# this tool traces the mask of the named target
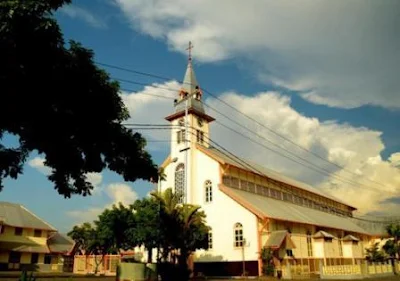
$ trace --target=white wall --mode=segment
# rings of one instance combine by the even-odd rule
[[[194,181],[192,186],[193,190],[193,203],[201,206],[207,216],[207,224],[212,228],[213,238],[213,249],[206,251],[198,251],[196,261],[242,261],[242,249],[238,249],[234,247],[234,227],[235,223],[240,222],[243,226],[244,238],[247,240],[248,244],[244,251],[245,260],[258,260],[257,221],[256,216],[219,190],[218,185],[220,180],[219,171],[219,163],[200,151],[196,149],[193,161],[193,166],[194,170],[193,177]],[[204,184],[206,180],[211,180],[213,185],[213,202],[205,203],[205,193]]]

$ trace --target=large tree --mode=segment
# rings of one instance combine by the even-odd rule
[[[389,239],[385,245],[386,252],[391,256],[394,257],[397,255],[398,258],[400,258],[400,224],[396,223],[390,223],[386,228],[388,235],[392,238],[391,242]]]
[[[116,253],[116,249],[112,239],[110,239],[109,234],[104,228],[99,227],[99,222],[96,220],[93,227],[91,223],[85,223],[80,226],[75,226],[68,234],[78,245],[79,248],[82,253],[87,256],[90,255],[94,255],[95,268],[94,273],[97,274],[99,266],[103,261],[106,254]]]
[[[91,224],[87,222],[80,225],[74,226],[73,229],[67,234],[75,241],[77,249],[80,253],[86,255],[88,254],[91,242],[92,234],[94,230]]]
[[[79,226],[74,226],[73,228],[68,234],[77,244],[78,248],[82,254],[89,255],[94,255],[95,269],[95,273],[97,273],[99,266],[103,262],[105,255],[113,253],[120,253],[121,250],[133,249],[137,244],[129,244],[133,241],[130,237],[128,231],[135,227],[135,220],[132,207],[126,207],[121,204],[117,206],[113,205],[111,209],[106,209],[99,215],[97,220],[93,224],[85,223]]]
[[[136,200],[132,206],[135,211],[135,227],[130,228],[128,232],[128,238],[132,240],[131,244],[136,244],[139,246],[143,245],[146,249],[148,253],[147,258],[148,262],[152,262],[152,257],[153,249],[158,248],[164,236],[164,233],[161,228],[160,217],[160,206],[157,201],[153,198],[144,198],[140,200]]]
[[[23,165],[33,150],[45,156],[45,165],[52,169],[49,178],[58,192],[66,197],[76,194],[88,195],[93,187],[86,179],[86,174],[90,172],[100,172],[106,168],[122,175],[126,181],[157,179],[157,170],[145,148],[145,141],[139,133],[134,133],[121,124],[130,116],[119,94],[119,84],[111,80],[107,73],[96,66],[93,61],[93,52],[72,41],[66,44],[59,26],[54,18],[53,13],[64,4],[69,4],[71,0],[2,0],[0,4],[0,83],[1,99],[0,122],[0,190],[4,178],[10,177],[16,179],[23,171]],[[4,134],[10,134],[19,138],[19,145],[7,148],[1,141]]]
[[[118,206],[114,205],[109,209],[104,210],[99,216],[97,221],[95,221],[96,228],[97,232],[102,233],[110,242],[114,250],[118,252],[122,250],[126,250],[133,249],[136,245],[136,241],[130,237],[131,229],[136,229],[136,219],[133,210],[133,206],[126,207],[120,203]]]

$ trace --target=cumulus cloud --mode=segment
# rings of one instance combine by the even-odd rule
[[[395,212],[398,208],[397,201],[388,199],[400,196],[400,170],[396,164],[400,159],[400,153],[393,153],[388,160],[381,159],[380,153],[385,149],[380,132],[363,127],[354,127],[348,124],[341,124],[334,120],[322,122],[316,118],[307,117],[298,112],[292,107],[290,98],[278,92],[261,92],[249,97],[235,92],[221,94],[220,98],[239,110],[268,127],[268,129],[249,120],[214,99],[209,99],[205,101],[210,107],[206,107],[207,112],[223,124],[227,125],[262,144],[263,146],[252,142],[215,122],[211,126],[210,138],[237,155],[299,180],[303,181],[337,197],[358,208],[361,213],[376,211]],[[144,94],[168,95],[167,90],[149,87],[138,93],[124,93],[123,98],[135,122],[146,122],[163,123],[164,117],[173,112],[173,106],[170,101]],[[148,132],[146,137],[154,139],[160,138],[169,139],[170,131]],[[212,107],[260,135],[253,135],[243,128],[233,123],[221,114],[210,109]],[[168,82],[158,87],[170,87],[179,88],[176,82]],[[271,130],[300,145],[301,148],[271,132]],[[306,151],[307,150],[332,162],[331,164]],[[157,148],[169,151],[169,143]],[[292,158],[301,164],[294,162],[286,158]],[[273,151],[262,146],[278,151],[280,155]],[[293,153],[301,158],[294,158]]]
[[[382,1],[326,1],[308,0],[300,2],[287,0],[278,1],[268,0],[255,0],[250,6],[246,1],[236,0],[214,0],[192,1],[188,4],[186,0],[114,0],[129,20],[133,29],[165,41],[173,50],[184,52],[188,41],[192,40],[196,46],[194,50],[195,58],[204,62],[213,62],[234,57],[248,60],[246,71],[253,71],[254,75],[265,82],[296,91],[305,99],[314,103],[343,108],[352,108],[370,104],[391,108],[400,108],[400,87],[398,83],[398,74],[400,70],[400,38],[398,34],[400,2],[395,0]]]
[[[79,19],[84,21],[88,23],[90,25],[96,28],[105,28],[106,26],[105,22],[102,20],[98,18],[90,12],[82,8],[75,5],[66,5],[60,9],[60,11],[71,18],[75,19]]]
[[[51,170],[49,167],[45,166],[45,158],[38,156],[35,157],[28,161],[28,165],[46,176],[50,174]],[[94,189],[92,191],[92,195],[97,194],[101,192],[101,185],[103,178],[102,174],[100,173],[86,173],[87,181],[91,183],[93,185]]]
[[[110,183],[104,190],[109,202],[107,204],[100,206],[92,206],[84,210],[76,210],[67,212],[67,215],[74,219],[74,223],[92,222],[97,219],[98,215],[99,215],[107,208],[111,208],[113,204],[117,205],[120,203],[126,206],[131,204],[138,199],[138,194],[128,185],[124,183]]]
[[[45,166],[44,161],[45,163],[45,159],[41,157],[38,156],[28,161],[28,165],[36,169],[40,172],[47,175],[50,174],[51,170],[49,167]]]
[[[177,91],[180,89],[180,85],[175,81],[171,81],[163,84],[154,83],[153,85],[146,86],[143,90],[138,93],[128,93],[126,92],[122,93],[122,98],[130,113],[130,119],[125,122],[127,123],[158,124],[170,124],[164,118],[170,114],[173,107],[173,98],[176,93],[170,90],[176,89]],[[140,133],[145,137],[148,142],[148,150],[157,150],[164,149],[169,145],[168,142],[170,139],[170,131],[166,130],[141,130]]]

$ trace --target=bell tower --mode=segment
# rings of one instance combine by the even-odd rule
[[[170,155],[171,159],[177,158],[175,177],[175,192],[182,193],[182,203],[190,203],[190,191],[187,186],[191,183],[191,166],[193,161],[196,144],[209,147],[209,124],[216,119],[205,113],[202,98],[202,91],[197,81],[193,67],[191,53],[193,46],[189,41],[188,52],[188,62],[187,67],[181,88],[178,93],[177,97],[174,101],[174,113],[164,118],[172,124],[171,137],[171,150]],[[183,169],[183,179],[184,185],[182,186],[179,179],[179,169]]]
[[[181,88],[178,94],[177,98],[174,102],[174,113],[164,118],[169,121],[173,127],[171,137],[171,158],[178,157],[179,151],[186,147],[191,148],[197,144],[209,147],[209,124],[216,119],[205,113],[202,98],[202,92],[196,78],[192,63],[191,51],[193,47],[190,41],[187,50],[189,50],[188,62],[187,67]]]

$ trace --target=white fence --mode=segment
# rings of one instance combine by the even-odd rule
[[[365,262],[354,265],[346,265],[324,266],[322,268],[321,275],[321,279],[333,279],[347,277],[360,278],[364,277],[379,276],[389,276],[394,274],[394,270],[400,273],[400,262],[396,261],[394,267],[390,262],[382,263],[369,263]]]

